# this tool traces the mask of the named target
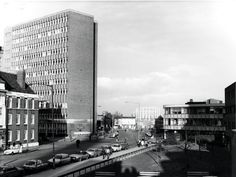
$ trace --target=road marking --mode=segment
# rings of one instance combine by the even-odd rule
[[[146,176],[151,177],[156,177],[160,175],[160,172],[145,172],[141,171],[143,172],[139,172],[139,177],[143,177],[145,176],[148,177]]]
[[[209,172],[199,171],[188,171],[187,173],[187,177],[204,177],[209,175]]]

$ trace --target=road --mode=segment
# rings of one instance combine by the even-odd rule
[[[38,150],[31,152],[21,154],[11,155],[1,155],[0,158],[0,164],[7,164],[15,166],[22,166],[27,160],[36,159],[41,159],[42,161],[46,161],[52,157],[53,156],[52,149],[52,144],[47,144],[49,145],[44,145],[40,146]],[[63,141],[55,142],[55,154],[60,153],[65,153],[70,154],[75,153],[81,150],[85,150],[91,147],[100,147],[104,144],[112,143],[116,142],[116,139],[112,138],[105,138],[105,139],[97,141],[98,142],[88,142],[90,141],[80,143],[80,148],[77,148],[76,145],[75,141],[72,142],[68,141]],[[126,130],[128,131],[123,130],[119,130],[119,139],[120,141],[124,141],[126,137],[128,143],[129,143],[130,147],[132,147],[136,146],[137,134],[137,132],[132,130]]]

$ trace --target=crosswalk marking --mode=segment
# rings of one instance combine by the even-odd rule
[[[146,176],[147,177],[156,177],[160,175],[160,172],[145,172],[141,171],[143,172],[139,172],[139,176],[142,177]]]

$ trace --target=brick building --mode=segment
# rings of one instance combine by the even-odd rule
[[[87,131],[91,132],[96,131],[96,112],[97,66],[97,26],[93,16],[87,15],[71,10],[67,10],[33,20],[29,22],[13,26],[5,30],[5,40],[4,46],[5,50],[3,59],[0,64],[4,70],[15,72],[24,69],[26,73],[26,83],[33,84],[31,88],[39,95],[43,97],[42,100],[49,100],[52,105],[51,89],[44,85],[53,85],[53,108],[61,108],[61,113],[64,119],[66,119],[70,126],[68,126],[68,133],[72,133],[78,131]]]
[[[39,97],[25,84],[24,79],[24,72],[18,72],[17,75],[3,72],[0,72],[0,131],[1,138],[0,142],[0,146],[4,148],[6,144],[10,145],[15,144],[23,144],[23,147],[28,146],[38,146],[38,108],[39,110],[38,103]]]

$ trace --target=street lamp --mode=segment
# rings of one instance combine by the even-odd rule
[[[52,138],[53,152],[53,156],[55,155],[55,151],[54,138],[54,106],[53,97],[54,93],[53,88],[53,83],[49,84],[39,84],[29,83],[28,86],[38,85],[39,87],[40,85],[43,86],[50,87],[51,91],[51,96],[52,104],[51,102],[52,106]],[[55,159],[53,159],[53,167],[55,167]],[[27,143],[28,145],[29,132],[28,134]],[[29,131],[28,127],[27,125],[28,133]]]
[[[138,125],[140,124],[141,113],[140,112],[140,103],[139,102],[135,102],[125,101],[125,103],[135,104],[138,105],[138,117],[136,123],[136,128],[138,131],[138,140],[139,138],[139,129]]]

